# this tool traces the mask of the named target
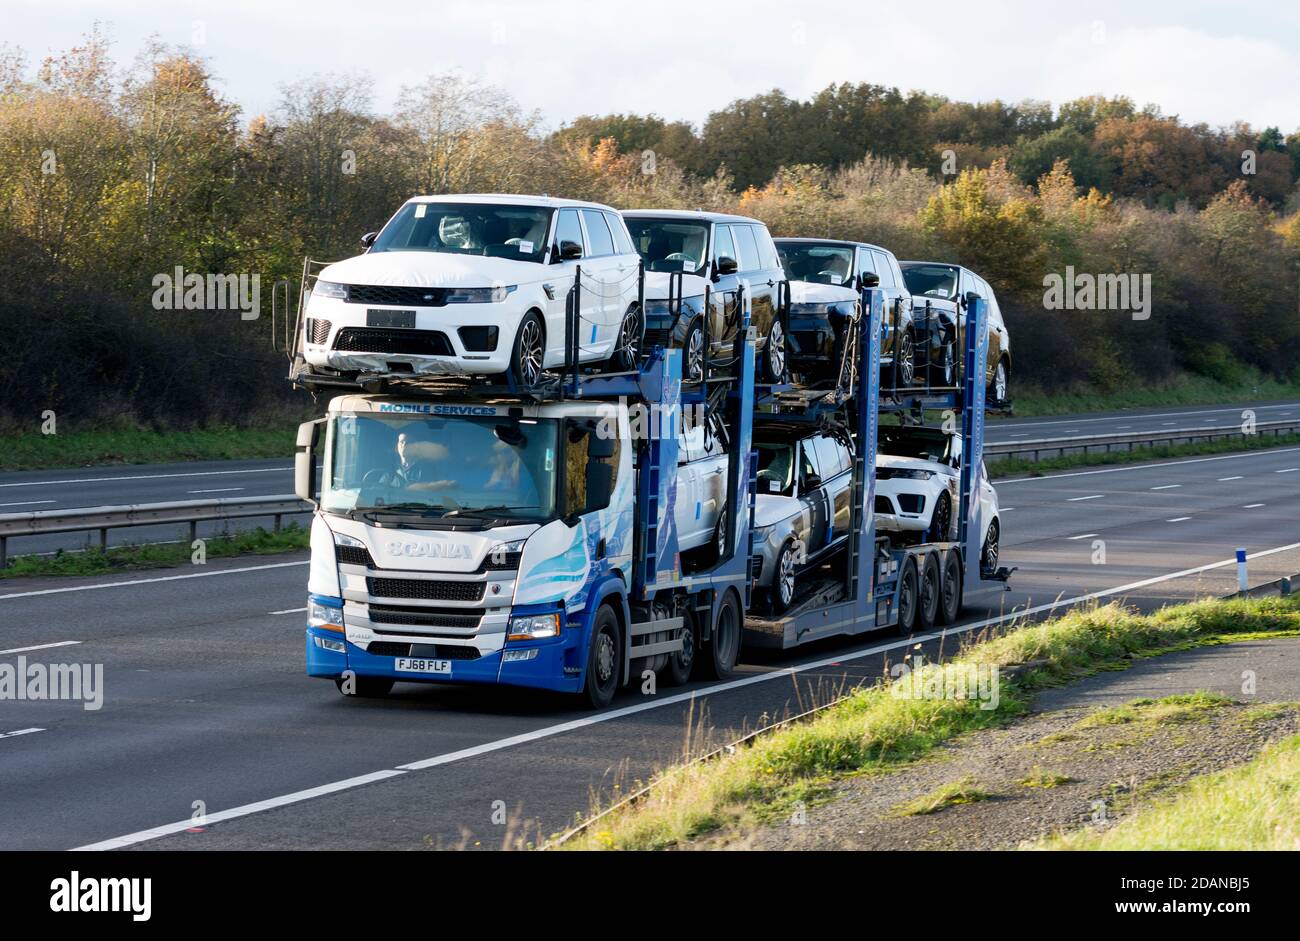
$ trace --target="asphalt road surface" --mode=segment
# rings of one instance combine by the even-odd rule
[[[986,626],[1094,600],[1123,599],[1146,608],[1202,594],[1224,594],[1236,588],[1234,549],[1248,548],[1252,585],[1300,571],[1300,447],[1001,481],[1003,563],[1018,567],[1007,592],[995,586],[969,596],[962,623],[946,632],[906,640],[874,633],[747,662],[732,680],[644,694],[629,688],[605,711],[589,714],[565,698],[509,689],[399,685],[388,700],[351,700],[303,674],[304,555],[226,560],[208,566],[77,581],[24,580],[0,584],[0,661],[103,664],[103,708],[88,711],[75,702],[0,702],[0,848],[349,848],[500,847],[508,832],[546,835],[561,829],[590,807],[592,795],[641,779],[681,755],[691,726],[694,742],[725,740],[772,717],[799,710],[849,684],[872,680],[919,641],[930,658],[950,651]]]

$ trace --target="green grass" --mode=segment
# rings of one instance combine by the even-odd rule
[[[1300,850],[1300,734],[1267,746],[1253,761],[1241,766],[1194,778],[1167,799],[1141,809],[1114,827],[1103,831],[1083,830],[1042,840],[1036,848],[1082,850]]]
[[[158,544],[112,547],[105,551],[96,548],[78,551],[60,551],[51,555],[26,555],[12,558],[8,567],[0,570],[0,579],[39,576],[89,576],[125,571],[192,564],[194,551],[186,541],[175,544]],[[229,536],[206,538],[204,551],[207,560],[246,554],[275,554],[308,548],[309,531],[294,522],[275,533],[262,528]]]
[[[0,471],[65,468],[90,465],[164,463],[183,461],[268,458],[289,458],[293,452],[297,423],[287,422],[249,428],[221,427],[189,431],[155,431],[132,428],[73,432],[45,435],[38,432],[0,436]]]
[[[987,460],[987,466],[990,477],[999,478],[1014,476],[1039,476],[1055,471],[1086,467],[1133,463],[1165,459],[1260,450],[1300,444],[1300,434],[1275,436],[1257,436],[1252,438],[1135,448],[1131,451],[1095,452],[1044,458],[1038,461],[1020,457],[1012,457]]]
[[[1215,693],[1199,691],[1190,694],[1178,694],[1158,699],[1138,698],[1120,706],[1101,709],[1089,715],[1076,724],[1079,728],[1110,726],[1134,723],[1148,723],[1153,724],[1206,721],[1211,710],[1232,705],[1233,700]]]
[[[1012,629],[1000,636],[970,646],[952,661],[923,667],[922,686],[944,689],[975,665],[999,668],[1042,660],[1042,664],[1011,679],[1000,675],[998,708],[981,710],[978,700],[950,698],[927,699],[897,696],[885,685],[859,689],[809,721],[781,728],[713,761],[672,766],[657,776],[651,792],[637,803],[613,811],[563,846],[588,849],[657,849],[682,844],[712,833],[736,834],[775,818],[796,800],[824,793],[838,775],[878,772],[924,756],[937,745],[967,732],[1002,724],[1023,713],[1030,691],[1131,663],[1132,658],[1260,632],[1300,633],[1300,595],[1283,598],[1210,600],[1166,608],[1146,616],[1115,604],[1073,611],[1051,621]],[[932,685],[923,680],[939,671]]]
[[[1201,376],[1186,374],[1174,380],[1157,386],[1138,386],[1105,394],[1092,391],[1047,394],[1033,389],[1016,389],[1014,381],[1011,388],[1015,417],[1034,417],[1144,408],[1247,403],[1276,399],[1284,399],[1300,395],[1300,384],[1255,377],[1236,383],[1223,383]]]
[[[899,805],[892,811],[898,816],[910,816],[929,815],[954,806],[989,800],[993,795],[979,789],[971,777],[945,784],[928,793]]]
[[[1068,776],[1046,771],[1040,766],[1036,765],[1029,774],[1019,782],[1023,787],[1035,789],[1050,789],[1070,783],[1074,780]]]

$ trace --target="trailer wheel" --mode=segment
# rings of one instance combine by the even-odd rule
[[[724,595],[719,607],[707,653],[699,662],[706,676],[713,679],[722,679],[727,677],[733,670],[737,661],[741,642],[742,622],[739,605],[733,592],[728,591]]]
[[[607,605],[602,605],[596,614],[584,682],[583,695],[588,705],[594,708],[603,708],[611,702],[620,682],[622,670],[622,646],[618,620],[613,610]]]
[[[668,660],[663,672],[663,678],[666,685],[673,686],[681,686],[689,680],[695,663],[696,641],[696,632],[693,613],[689,610],[684,613],[682,632],[682,650],[668,655]]]
[[[918,581],[916,565],[913,557],[909,557],[905,562],[900,578],[897,612],[896,633],[901,636],[907,636],[914,633],[917,620],[918,598]]]
[[[335,678],[335,685],[344,696],[362,698],[383,698],[391,692],[395,681],[384,677],[360,676],[354,675],[348,678]]]
[[[923,630],[933,629],[937,619],[941,600],[941,581],[939,564],[935,552],[926,553],[920,576],[918,595],[918,626]]]
[[[962,568],[956,550],[948,550],[944,555],[942,570],[940,600],[938,618],[940,624],[950,624],[956,621],[962,606]]]

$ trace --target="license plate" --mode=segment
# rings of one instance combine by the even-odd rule
[[[451,661],[446,659],[404,658],[399,656],[395,661],[395,670],[401,672],[425,673],[430,674],[451,674]]]
[[[367,326],[371,327],[392,328],[414,328],[416,324],[416,312],[412,310],[367,309]]]

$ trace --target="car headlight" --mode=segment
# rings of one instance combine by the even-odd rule
[[[313,627],[340,632],[344,632],[343,603],[342,598],[318,596],[313,595],[309,597],[308,610],[308,625]]]
[[[348,285],[317,280],[312,288],[311,293],[314,296],[341,299],[347,300],[348,294]]]
[[[929,480],[934,476],[934,472],[928,470],[897,468],[878,468],[877,473],[877,479],[902,479]]]
[[[525,615],[511,617],[509,622],[507,640],[532,640],[559,636],[560,630],[560,615],[555,613],[540,615]]]
[[[517,285],[501,286],[485,288],[461,288],[449,289],[445,296],[446,303],[501,303],[512,293],[517,290]]]

